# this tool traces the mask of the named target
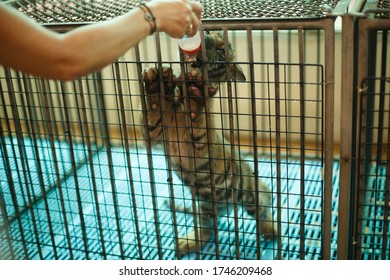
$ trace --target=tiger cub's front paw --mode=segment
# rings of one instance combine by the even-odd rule
[[[168,67],[161,67],[161,75],[158,68],[153,67],[144,70],[143,75],[143,80],[145,87],[145,92],[148,103],[150,107],[154,110],[158,109],[160,102],[160,95],[165,95],[165,97],[169,97],[173,95],[177,82],[178,78],[174,74],[172,68]],[[162,84],[160,78],[162,76]],[[163,88],[160,86],[163,85]]]
[[[216,94],[218,90],[218,86],[205,83],[203,79],[202,73],[199,68],[191,68],[185,75],[187,89],[190,102],[191,119],[194,121],[196,120],[200,111],[202,111],[206,103],[206,98],[212,97]],[[207,88],[208,95],[205,94]]]
[[[204,88],[205,90],[205,85],[207,85],[208,92],[208,96],[207,97],[212,97],[217,93],[218,89],[218,85],[214,83],[208,83],[207,81],[205,82],[203,77],[202,72],[199,68],[192,68],[185,74],[186,83],[190,90],[190,95],[193,99],[199,101],[197,102],[201,103],[201,99],[196,99],[199,97],[206,97],[205,93]]]

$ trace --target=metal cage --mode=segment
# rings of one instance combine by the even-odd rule
[[[145,108],[142,72],[146,67],[166,65],[179,69],[183,67],[176,41],[162,34],[150,36],[116,62],[99,72],[72,82],[49,81],[4,68],[0,70],[0,154],[0,259],[178,259],[177,237],[196,226],[197,215],[173,211],[166,202],[182,205],[195,205],[197,199],[174,173],[165,146],[153,147],[141,137],[145,125],[137,121]],[[230,148],[238,151],[253,168],[253,176],[261,178],[271,189],[273,198],[272,211],[278,230],[273,241],[265,241],[258,233],[258,223],[236,204],[232,212],[218,219],[214,238],[197,251],[183,256],[190,259],[337,259],[338,239],[346,238],[338,232],[340,225],[338,216],[339,202],[344,202],[339,185],[339,162],[335,153],[334,117],[335,93],[335,18],[346,11],[349,1],[238,1],[204,0],[204,15],[201,30],[220,30],[237,51],[237,64],[241,65],[247,78],[246,82],[232,81],[221,84],[213,106],[207,114],[215,118],[217,125],[212,128],[230,139]],[[57,32],[66,32],[80,25],[112,18],[138,5],[140,1],[5,1],[10,5]]]
[[[345,137],[351,141],[345,141],[342,151],[342,173],[346,175],[340,180],[342,188],[345,188],[345,195],[342,199],[344,207],[341,209],[340,218],[343,222],[343,241],[342,257],[361,259],[390,259],[389,226],[389,187],[388,178],[389,158],[388,154],[389,108],[389,44],[388,35],[390,24],[390,1],[357,1],[350,13],[344,17],[345,29],[344,41],[345,47],[354,45],[354,52],[345,55],[344,68],[345,74],[343,110],[348,113],[344,117]]]

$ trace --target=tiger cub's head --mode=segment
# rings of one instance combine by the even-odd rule
[[[204,31],[205,54],[206,62],[203,58],[202,49],[198,52],[196,57],[192,59],[184,54],[184,61],[189,63],[191,68],[198,68],[202,69],[203,63],[205,63],[207,71],[208,76],[208,80],[212,83],[227,82],[227,71],[229,68],[231,80],[238,81],[246,81],[246,78],[241,67],[236,63],[234,62],[236,57],[236,52],[230,42],[228,42],[227,50],[227,54],[229,59],[229,65],[226,64],[225,40],[222,31]]]

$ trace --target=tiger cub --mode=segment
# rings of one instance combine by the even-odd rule
[[[185,79],[182,81],[181,75],[176,75],[171,67],[145,69],[143,75],[145,89],[148,125],[143,138],[149,139],[152,144],[165,142],[168,147],[168,155],[173,170],[184,183],[194,191],[198,202],[198,232],[192,231],[185,236],[179,237],[177,250],[181,254],[196,251],[198,244],[200,246],[211,238],[214,232],[214,213],[220,216],[230,212],[234,203],[234,191],[236,194],[237,203],[245,207],[248,213],[254,217],[257,207],[259,214],[260,232],[267,238],[273,238],[277,232],[273,220],[271,208],[272,204],[272,198],[271,191],[262,181],[258,180],[258,201],[256,206],[255,179],[250,163],[241,158],[237,150],[234,155],[235,177],[232,173],[232,159],[231,148],[227,139],[212,127],[216,127],[213,116],[209,114],[213,99],[218,91],[217,83],[209,82],[205,88],[201,67],[192,64],[184,75]],[[218,64],[209,64],[208,75],[226,82],[226,70],[224,66],[218,69]],[[205,35],[206,47],[206,52],[222,53],[216,49],[215,39],[208,43]],[[236,73],[241,72],[235,77],[241,80],[245,77],[240,68],[235,68]],[[224,56],[218,57],[214,55],[213,59],[222,60]]]
[[[146,92],[148,123],[148,131],[150,138],[154,143],[162,141],[165,129],[168,135],[169,155],[173,170],[184,183],[195,191],[198,198],[199,231],[197,236],[201,242],[207,242],[211,237],[214,231],[214,203],[217,215],[222,215],[227,213],[233,205],[233,191],[237,191],[237,203],[244,206],[250,215],[254,215],[256,210],[255,185],[255,179],[251,165],[241,158],[237,151],[234,155],[236,170],[236,184],[233,186],[232,165],[232,155],[228,140],[220,133],[212,129],[214,121],[212,116],[207,116],[210,120],[210,126],[207,130],[206,123],[205,105],[211,106],[212,99],[205,103],[204,84],[200,79],[198,72],[194,71],[187,73],[186,89],[189,97],[188,104],[189,111],[184,110],[184,100],[176,97],[181,94],[181,86],[177,86],[179,80],[174,74],[171,68],[165,67],[161,69],[163,90],[160,86],[159,70],[155,68],[145,70],[143,78]],[[271,199],[271,193],[269,189],[260,179],[258,185],[259,194],[258,201],[259,220],[261,233],[267,238],[273,238],[276,234],[276,228],[272,222]],[[178,252],[190,252],[196,250],[196,236],[194,231],[185,236],[179,238],[178,247]],[[213,97],[217,92],[216,88],[209,87],[208,96]],[[192,122],[189,128],[186,122],[188,116]],[[215,201],[213,199],[212,183],[214,183]]]

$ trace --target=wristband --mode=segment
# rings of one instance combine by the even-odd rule
[[[146,21],[148,21],[151,27],[151,31],[150,34],[153,34],[156,30],[156,19],[153,14],[151,10],[145,3],[141,3],[138,7],[145,13],[145,17]]]

